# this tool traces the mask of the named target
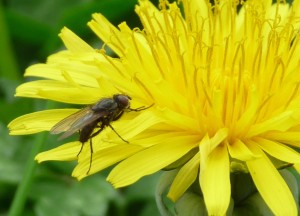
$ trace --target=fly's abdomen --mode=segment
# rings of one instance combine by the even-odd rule
[[[82,143],[86,143],[84,142],[88,141],[96,126],[98,122],[96,121],[94,122],[93,122],[89,124],[82,128],[81,132],[80,130],[80,134],[79,141]]]

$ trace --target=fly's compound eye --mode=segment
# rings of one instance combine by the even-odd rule
[[[130,101],[128,100],[132,99],[128,96],[124,95],[119,94],[121,95],[116,95],[115,97],[115,101],[116,101],[119,107],[120,108],[124,109],[129,107],[130,105]]]

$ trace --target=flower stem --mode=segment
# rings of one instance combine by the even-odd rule
[[[2,0],[0,3],[0,33],[1,31],[0,38],[0,77],[5,78],[11,80],[20,80],[21,78],[18,67],[12,47],[11,40],[10,42],[9,34],[7,26],[5,19],[3,6],[2,5]]]
[[[47,135],[45,132],[44,134],[40,134],[36,136],[36,138],[33,143],[34,143],[33,147],[26,165],[24,175],[22,180],[17,190],[12,204],[10,208],[8,216],[16,216],[21,215],[24,207],[25,202],[27,198],[28,192],[31,186],[31,184],[34,178],[34,172],[37,166],[37,162],[34,159],[37,153],[41,151],[42,147],[45,142]]]

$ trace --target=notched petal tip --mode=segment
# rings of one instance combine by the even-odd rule
[[[43,155],[42,157],[41,152],[40,154],[36,155],[34,159],[35,160],[39,163],[41,163],[46,160],[43,160]]]
[[[83,172],[79,174],[74,172],[72,172],[72,177],[76,178],[78,180],[76,181],[81,181],[82,180],[90,175],[93,175],[89,173],[90,174],[85,174],[87,173],[83,174],[85,173]]]
[[[37,111],[39,112],[30,113],[19,117],[11,121],[8,125],[9,131],[10,129],[10,135],[23,135],[32,134],[44,131],[49,131],[53,126],[55,124],[67,116],[73,113],[75,109],[52,109],[54,110]]]
[[[95,50],[88,44],[79,37],[74,33],[66,27],[63,27],[60,34],[59,35],[63,41],[68,50],[72,51],[73,52],[95,52]]]
[[[40,132],[49,130],[51,128],[46,125],[39,125],[31,126],[29,122],[26,122],[26,119],[27,115],[25,115],[12,120],[7,126],[9,130],[9,135],[25,135],[32,134]]]

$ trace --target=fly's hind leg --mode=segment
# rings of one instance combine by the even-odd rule
[[[78,158],[83,149],[83,147],[84,143],[82,142],[81,141],[81,146],[80,150],[77,155],[77,159]]]
[[[90,162],[88,170],[86,174],[88,175],[90,171],[92,163],[93,153],[93,147],[92,142],[92,138],[90,138],[89,142],[90,140]]]
[[[88,175],[91,169],[92,164],[93,152],[94,152],[93,149],[92,138],[99,134],[104,128],[104,125],[101,125],[99,130],[94,133],[90,135],[89,139],[90,143],[90,162],[88,170],[86,174]],[[83,148],[83,145],[82,146]],[[81,149],[82,151],[82,148]]]
[[[84,142],[81,142],[81,146],[80,150],[77,155],[77,159],[78,158],[83,149]],[[79,129],[79,136],[81,132]]]

